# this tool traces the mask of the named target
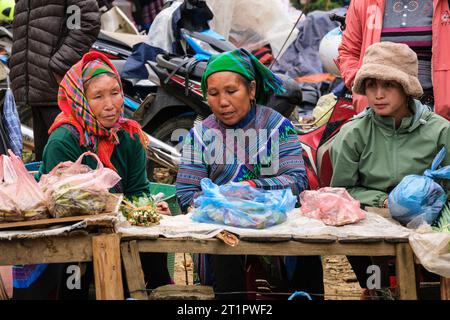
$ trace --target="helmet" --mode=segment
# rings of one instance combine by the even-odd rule
[[[340,77],[340,73],[334,61],[338,56],[338,48],[341,42],[342,32],[338,26],[337,28],[333,29],[326,34],[321,41],[319,47],[319,55],[325,72],[333,74]]]
[[[14,17],[14,13],[15,1],[13,0],[0,0],[0,21],[7,21],[11,22],[12,21]]]

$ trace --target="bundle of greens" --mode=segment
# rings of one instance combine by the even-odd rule
[[[437,231],[442,232],[450,233],[450,206],[448,201],[444,206],[438,218],[434,224],[433,229]]]
[[[88,188],[81,188],[68,184],[67,184],[55,189],[52,193],[51,192],[49,207],[51,214],[56,218],[84,215],[93,215],[103,213],[106,209],[106,205],[109,193],[96,190],[92,190]]]
[[[139,226],[149,226],[159,224],[161,217],[156,209],[156,204],[153,198],[149,197],[145,195],[138,196],[140,197],[135,196],[128,200],[124,200],[120,209],[123,215],[132,225]]]

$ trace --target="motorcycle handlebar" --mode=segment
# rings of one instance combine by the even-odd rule
[[[186,0],[187,3],[194,7],[197,7],[201,5],[205,5],[205,0]]]
[[[340,27],[342,31],[345,30],[346,24],[346,15],[344,15],[342,16],[335,13],[331,13],[329,16],[329,18],[331,21],[335,21],[339,23],[341,25]]]

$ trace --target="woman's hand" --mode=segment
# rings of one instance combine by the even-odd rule
[[[383,203],[383,208],[388,208],[388,198],[386,198]]]
[[[171,215],[171,212],[169,207],[167,203],[168,202],[160,201],[162,202],[158,202],[156,206],[157,206],[156,211],[157,209],[157,213],[164,215]]]

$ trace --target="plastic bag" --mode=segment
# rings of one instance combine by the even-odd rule
[[[417,229],[412,231],[409,237],[409,242],[413,250],[415,255],[419,260],[421,265],[422,265],[429,271],[438,274],[443,277],[450,278],[450,234],[441,232],[434,232],[429,225],[423,224]]]
[[[211,26],[214,30],[235,44],[236,47],[241,47],[251,50],[258,49],[270,43],[274,56],[279,54],[285,43],[283,51],[288,48],[291,43],[295,41],[299,32],[297,28],[293,28],[299,15],[294,17],[290,15],[286,5],[284,5],[278,1],[268,0],[207,0],[208,5],[214,13],[214,17],[212,21]]]
[[[315,125],[318,127],[326,123],[327,123],[330,118],[337,101],[337,97],[332,93],[328,94],[320,97],[317,103],[317,104],[313,110],[313,114],[312,114],[315,120]]]
[[[25,167],[21,159],[8,150],[9,156],[1,156],[0,167],[0,221],[16,221],[41,219],[47,217],[47,210],[44,199],[44,196],[37,183]]]
[[[404,177],[397,186],[393,189],[389,195],[389,209],[393,218],[403,224],[413,228],[419,225],[424,221],[431,225],[438,216],[444,205],[447,199],[447,192],[437,183],[432,179],[450,179],[450,166],[444,167],[438,170],[436,170],[444,158],[446,153],[445,148],[442,148],[433,161],[431,168],[426,170],[423,176],[415,175],[409,175]]]
[[[320,220],[327,225],[335,226],[339,226],[358,222],[365,219],[365,211],[360,208],[360,202],[351,197],[345,188],[339,188],[325,187],[318,190],[309,190],[303,191],[300,195],[300,202],[301,204],[300,211],[304,216]]]
[[[97,155],[91,152],[86,152],[81,155],[75,163],[70,161],[61,163],[57,166],[49,173],[41,177],[40,184],[45,196],[46,201],[52,216],[57,218],[80,215],[92,215],[101,213],[105,211],[109,193],[108,189],[116,185],[121,179],[119,175],[114,171],[103,166]],[[84,157],[89,155],[96,159],[98,164],[95,170],[81,163]]]
[[[201,184],[203,194],[194,200],[195,209],[192,213],[192,219],[197,222],[216,223],[224,224],[229,226],[260,229],[282,223],[287,219],[287,212],[291,211],[295,207],[296,199],[290,189],[278,190],[260,190],[249,186],[233,183],[220,186],[216,185],[209,178],[203,178]]]

